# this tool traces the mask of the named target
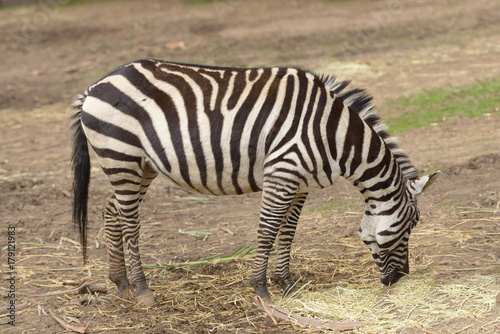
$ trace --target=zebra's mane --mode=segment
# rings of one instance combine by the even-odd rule
[[[364,91],[366,90],[357,88],[345,91],[344,90],[350,83],[350,81],[336,81],[336,76],[321,76],[320,79],[324,83],[326,88],[342,100],[345,105],[357,113],[363,121],[375,131],[384,141],[393,154],[400,167],[404,177],[408,180],[414,180],[418,178],[418,171],[411,163],[409,158],[404,151],[398,144],[397,139],[387,132],[388,127],[375,112],[373,103],[371,103],[373,98]]]

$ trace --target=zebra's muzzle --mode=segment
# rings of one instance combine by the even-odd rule
[[[380,278],[381,282],[385,285],[390,285],[395,283],[402,277],[409,273],[409,263],[408,258],[407,256],[405,264],[403,268],[397,269],[391,269],[386,272],[381,274]]]

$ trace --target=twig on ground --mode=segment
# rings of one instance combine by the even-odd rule
[[[59,318],[50,310],[49,309],[49,313],[51,317],[55,320],[64,328],[68,330],[83,334],[85,333],[88,327],[88,325],[85,327],[77,327],[69,324]]]
[[[16,312],[20,311],[32,305],[28,302],[23,302],[25,303],[20,304],[15,307]],[[10,312],[10,311],[7,306],[0,308],[0,315],[9,314]]]
[[[275,305],[271,306],[272,310],[270,310],[263,300],[259,296],[255,296],[254,300],[256,305],[270,315],[270,316],[277,326],[277,321],[273,318],[276,317],[285,320],[292,319],[303,325],[307,325],[319,328],[326,329],[335,329],[341,331],[348,330],[352,330],[363,325],[364,322],[338,322],[324,321],[316,319],[309,318],[294,314],[282,308]]]
[[[65,294],[78,291],[79,292],[84,288],[90,284],[88,281],[88,278],[85,278],[81,283],[80,285],[72,289],[56,292],[47,293],[47,294],[34,295],[32,296],[39,297],[43,297],[56,295]]]

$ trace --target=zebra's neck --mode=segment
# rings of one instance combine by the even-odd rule
[[[338,167],[338,173],[353,184],[365,198],[365,202],[376,200],[383,201],[401,191],[404,175],[399,163],[394,154],[393,149],[398,149],[392,144],[392,136],[389,145],[373,127],[362,119],[359,114],[350,108],[339,98],[334,98],[327,126],[328,139],[331,158]],[[336,168],[332,168],[333,174]]]
[[[392,154],[388,147],[385,147],[386,154],[384,154],[382,159],[374,166],[367,168],[361,173],[361,169],[352,175],[344,175],[344,177],[354,185],[360,192],[363,196],[367,206],[374,206],[377,202],[386,203],[398,198],[402,195],[404,179],[401,169],[397,161]]]
[[[346,178],[354,184],[363,196],[368,207],[368,210],[373,209],[377,202],[386,203],[393,202],[390,200],[397,200],[403,193],[405,180],[397,162],[391,154],[389,159],[381,161],[380,166],[376,168],[379,173],[373,173],[373,171],[367,170],[366,173],[374,175],[369,179],[359,178],[356,180],[352,178]]]

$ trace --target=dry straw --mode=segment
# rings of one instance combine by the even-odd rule
[[[476,276],[467,278],[462,281],[449,284],[437,284],[432,278],[418,277],[404,279],[394,286],[382,288],[378,282],[367,283],[365,287],[352,287],[339,281],[339,287],[315,292],[303,292],[296,297],[281,300],[279,305],[293,312],[317,319],[336,321],[365,321],[364,325],[353,332],[356,333],[397,333],[404,327],[426,328],[456,317],[475,318],[483,316],[492,311],[495,306],[495,297],[499,290],[497,282],[498,277],[493,276]]]
[[[300,292],[295,296],[279,301],[278,306],[296,315],[318,319],[323,323],[334,322],[363,322],[362,326],[349,333],[401,333],[405,327],[428,328],[458,317],[476,319],[485,317],[495,306],[495,297],[500,290],[500,277],[497,251],[500,246],[498,235],[498,209],[461,208],[463,216],[453,221],[454,227],[445,229],[428,220],[412,234],[411,275],[389,288],[383,287],[376,277],[378,273],[369,254],[356,236],[338,237],[331,228],[326,230],[336,242],[336,252],[329,252],[329,241],[317,237],[318,229],[304,229],[301,234],[303,238],[292,252],[295,274],[302,276]],[[239,328],[247,332],[266,332],[271,325],[267,314],[252,304],[253,289],[247,284],[254,253],[251,246],[243,245],[227,256],[220,253],[194,261],[175,263],[164,263],[162,248],[146,246],[141,249],[146,259],[144,268],[156,298],[155,306],[147,310],[135,304],[134,300],[119,299],[108,295],[80,296],[77,291],[83,279],[88,278],[88,282],[107,286],[111,295],[116,288],[107,280],[108,265],[102,257],[91,257],[90,262],[82,268],[78,242],[64,237],[54,244],[34,237],[17,245],[19,255],[16,265],[19,280],[17,284],[19,301],[31,305],[18,312],[19,319],[37,319],[58,327],[56,320],[49,315],[51,310],[58,319],[71,326],[86,328],[93,332],[119,333],[136,331],[153,332],[160,328],[172,332],[186,332],[187,328],[206,328],[213,331],[236,332]],[[318,332],[324,329],[283,320],[289,331]],[[210,231],[190,231],[192,242],[200,242]],[[318,226],[322,217],[305,215],[303,223],[313,219],[311,226]],[[276,285],[270,283],[270,291],[276,302],[281,291]],[[6,315],[0,315],[0,331],[5,328]],[[469,275],[474,271],[484,275],[458,278],[458,274]],[[496,316],[484,318],[484,323],[500,321]],[[5,297],[5,286],[0,285],[0,297]],[[459,329],[460,334],[466,333],[468,325]],[[450,217],[438,217],[432,221],[441,221]],[[31,327],[27,321],[19,326]],[[445,285],[439,279],[450,279]],[[274,255],[269,266],[274,267]],[[205,250],[207,256],[214,251]]]

